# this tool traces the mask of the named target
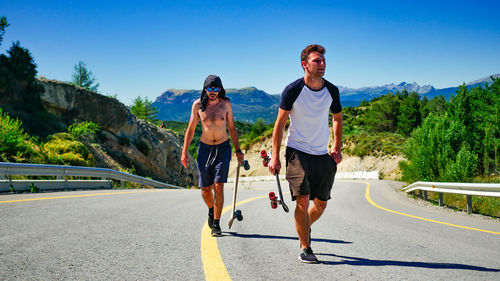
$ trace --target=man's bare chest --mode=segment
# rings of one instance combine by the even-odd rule
[[[212,124],[225,124],[226,120],[227,113],[227,109],[225,105],[221,103],[218,104],[213,106],[207,106],[206,110],[203,112],[199,111],[200,118],[202,123],[209,125]]]

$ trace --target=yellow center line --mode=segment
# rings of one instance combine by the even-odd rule
[[[231,279],[225,266],[218,247],[217,239],[211,236],[210,229],[206,221],[202,229],[201,240],[201,254],[205,278],[208,281],[227,281]],[[268,195],[264,195],[248,199],[237,203],[236,206],[238,206],[249,202],[255,200],[268,197]],[[232,209],[232,205],[226,207],[222,209],[222,214]]]
[[[7,203],[24,202],[35,201],[46,200],[63,199],[72,198],[87,197],[100,196],[111,195],[126,194],[130,194],[146,192],[153,192],[166,191],[164,190],[160,190],[156,189],[154,190],[150,190],[128,191],[114,192],[104,193],[86,194],[74,195],[62,196],[46,197],[32,198],[13,200],[0,201],[0,204]]]
[[[385,211],[394,213],[400,215],[426,221],[436,223],[450,226],[460,228],[477,231],[493,234],[500,235],[500,232],[498,232],[486,230],[475,228],[459,225],[440,221],[421,217],[404,213],[392,210],[381,206],[372,201],[371,197],[370,196],[370,184],[365,182],[366,186],[367,184],[365,195],[366,200],[371,204],[376,207]]]

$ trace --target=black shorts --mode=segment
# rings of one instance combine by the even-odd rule
[[[227,182],[230,161],[231,159],[231,147],[228,139],[227,141],[217,145],[210,145],[200,142],[198,150],[197,164],[199,173],[199,187],[204,188],[212,185],[214,182],[223,183]]]
[[[309,195],[311,200],[318,198],[319,200],[326,201],[331,198],[330,194],[334,181],[335,174],[337,169],[337,165],[333,159],[329,154],[319,155],[311,155],[287,146],[285,155],[286,161],[286,178],[289,183],[289,187],[292,195],[292,200],[296,200],[296,196],[301,195]]]

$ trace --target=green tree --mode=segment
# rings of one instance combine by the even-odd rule
[[[428,181],[443,181],[449,178],[449,175],[454,174],[449,169],[457,167],[457,154],[467,146],[466,140],[466,131],[463,125],[446,114],[441,116],[437,116],[431,113],[422,124],[422,126],[414,130],[403,151],[404,155],[408,162],[402,162],[400,166],[403,173],[403,180],[410,182],[419,180]],[[460,176],[473,174],[475,170],[475,164],[472,162],[472,166],[468,165],[469,170],[460,174],[454,175],[453,178],[458,181],[466,181],[469,179]],[[463,151],[460,159],[471,158]]]
[[[490,171],[494,171],[498,172],[498,146],[500,138],[500,79],[492,78],[493,83],[473,88],[469,90],[465,85],[460,86],[456,96],[451,98],[448,113],[453,118],[461,122],[467,131],[467,142],[473,152],[477,154],[479,167],[481,174],[487,175]]]
[[[399,114],[400,101],[398,97],[390,92],[378,98],[371,102],[371,107],[366,111],[365,116],[365,120],[364,122],[368,129],[373,132],[395,132],[397,127],[397,118]]]
[[[418,93],[412,91],[412,93],[405,95],[403,99],[401,100],[401,104],[399,110],[399,114],[397,117],[397,127],[399,132],[404,135],[409,136],[412,131],[419,126],[421,122],[420,103],[419,104],[420,97]]]
[[[420,109],[421,116],[421,120],[424,120],[431,112],[435,114],[440,115],[446,112],[448,103],[442,94],[438,97],[434,97],[433,99],[429,100],[424,96],[424,97],[421,102]]]
[[[99,83],[96,82],[96,78],[95,77],[91,71],[87,69],[87,67],[85,63],[81,61],[79,61],[77,65],[75,65],[71,83],[77,86],[79,86],[86,89],[97,92],[98,91]]]
[[[147,97],[143,99],[141,97],[137,97],[133,102],[133,106],[132,104],[131,109],[132,114],[138,118],[146,120],[155,123],[157,120],[158,122],[157,115],[159,111],[156,107],[153,106],[153,102],[148,99]]]
[[[0,19],[0,46],[3,40],[3,37],[5,33],[5,30],[9,25],[5,16],[2,16]]]

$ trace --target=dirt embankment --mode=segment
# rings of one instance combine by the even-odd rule
[[[338,166],[338,172],[371,171],[379,171],[384,179],[396,179],[400,177],[400,173],[398,165],[399,161],[404,160],[404,159],[401,155],[377,157],[370,156],[362,158],[354,156],[343,155],[343,161]],[[245,159],[249,161],[251,168],[247,171],[242,168],[240,170],[240,176],[246,177],[257,176],[267,176],[271,175],[268,169],[262,165],[262,160],[260,156],[260,151],[262,150],[271,151],[272,146],[272,142],[271,138],[267,138],[262,141],[251,146],[245,153]],[[284,168],[285,165],[284,153],[285,151],[285,145],[284,147],[287,132],[285,131],[280,152],[280,159]],[[233,154],[229,173],[229,177],[235,177],[236,173],[236,158]],[[283,168],[281,172],[281,174],[284,174],[285,169]]]

